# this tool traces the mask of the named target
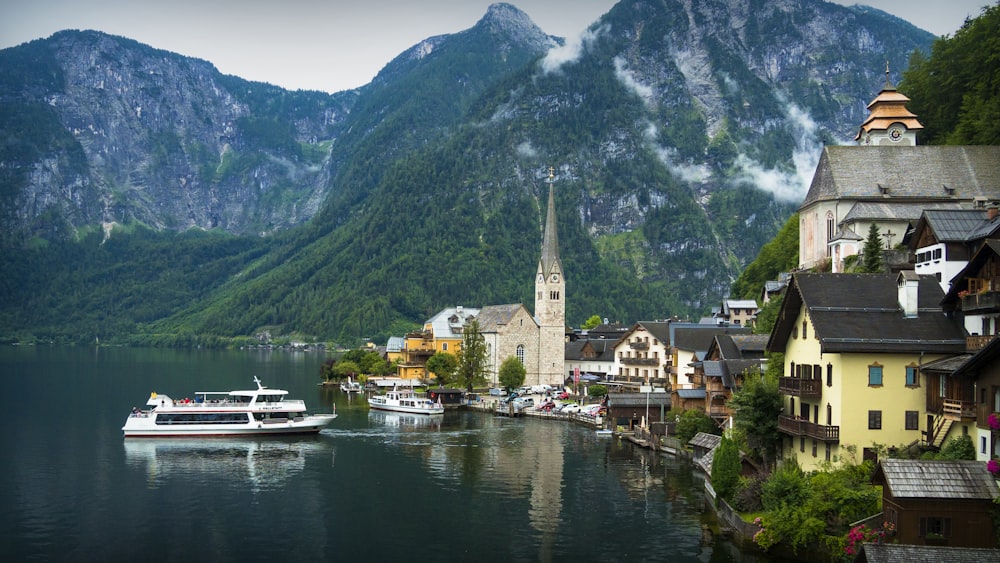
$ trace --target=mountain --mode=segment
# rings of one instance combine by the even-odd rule
[[[802,195],[822,143],[848,140],[866,115],[865,106],[885,82],[884,68],[902,69],[913,49],[927,50],[934,36],[880,11],[810,0],[621,0],[576,43],[547,36],[513,5],[496,4],[468,31],[426,39],[390,62],[368,86],[332,95],[284,90],[220,75],[211,65],[94,32],[67,32],[0,52],[4,106],[0,116],[3,232],[8,249],[9,270],[31,275],[24,244],[48,257],[51,245],[92,245],[78,256],[106,253],[94,225],[141,223],[159,234],[107,231],[135,245],[121,254],[141,261],[143,267],[201,280],[206,269],[216,273],[173,306],[137,317],[121,309],[116,330],[136,334],[252,335],[262,331],[297,332],[344,341],[397,333],[446,305],[530,302],[550,167],[557,193],[561,250],[568,283],[568,318],[575,325],[594,313],[622,320],[702,313],[727,293],[731,281],[783,224]],[[203,251],[211,269],[196,261],[151,261],[138,249],[167,244],[172,234],[194,228],[269,236],[226,245],[230,253]],[[0,334],[45,325],[58,332],[58,320],[38,306],[35,314],[0,315]],[[66,293],[90,290],[57,273],[34,280]],[[33,297],[14,289],[0,294],[7,309]],[[117,282],[142,298],[145,286],[127,274]],[[212,246],[204,236],[188,244]]]

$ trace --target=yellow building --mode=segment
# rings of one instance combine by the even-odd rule
[[[965,332],[958,322],[942,314],[939,304],[944,296],[936,279],[906,271],[899,274],[795,274],[791,280],[775,326],[768,343],[767,351],[784,353],[784,375],[779,382],[785,401],[778,428],[783,435],[781,454],[784,460],[795,456],[804,470],[816,469],[823,461],[832,461],[847,455],[847,446],[854,446],[858,457],[874,458],[878,447],[904,446],[921,442],[927,429],[926,393],[927,379],[920,369],[925,363],[965,351]]]

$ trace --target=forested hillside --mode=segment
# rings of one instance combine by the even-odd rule
[[[907,108],[917,114],[925,128],[919,135],[920,144],[978,145],[1000,145],[1000,3],[985,7],[978,17],[967,20],[961,29],[952,36],[934,41],[929,57],[918,51],[914,53],[898,89],[912,99]],[[793,215],[774,239],[763,247],[757,257],[743,272],[733,285],[733,295],[746,298],[758,297],[765,281],[777,279],[779,273],[793,270],[798,264],[798,229],[797,216]]]
[[[882,81],[885,60],[902,69],[913,50],[929,48],[932,36],[882,12],[809,0],[735,2],[730,0],[622,0],[575,45],[549,38],[513,6],[496,5],[470,30],[426,40],[390,63],[371,84],[348,94],[292,93],[219,75],[208,65],[107,36],[65,34],[0,53],[0,64],[23,69],[4,85],[3,96],[38,111],[46,132],[25,134],[26,120],[5,114],[0,168],[17,180],[2,195],[6,248],[0,265],[13,274],[0,296],[0,333],[8,338],[143,343],[209,343],[268,334],[353,342],[401,333],[446,306],[531,302],[549,168],[554,166],[561,253],[567,276],[568,323],[575,326],[594,313],[627,323],[640,318],[700,316],[729,292],[730,284],[793,212],[821,145],[851,136]]]

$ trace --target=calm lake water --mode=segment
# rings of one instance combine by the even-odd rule
[[[532,419],[506,419],[473,412],[448,412],[438,421],[369,412],[364,398],[317,386],[319,367],[326,357],[319,353],[0,347],[0,377],[9,400],[0,446],[4,454],[0,469],[0,551],[6,561],[259,561],[288,562],[339,561],[739,561],[742,557],[729,543],[710,533],[716,522],[705,506],[702,481],[688,463],[595,435],[593,431],[570,423]],[[282,439],[124,440],[120,429],[132,406],[141,406],[152,390],[180,399],[196,392],[253,388],[254,374],[268,387],[288,389],[292,398],[303,398],[312,412],[329,412],[335,404],[339,417],[318,436]]]

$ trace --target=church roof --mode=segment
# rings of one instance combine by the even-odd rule
[[[859,140],[864,134],[874,130],[886,130],[894,123],[903,123],[907,129],[914,130],[923,129],[922,124],[917,120],[917,116],[906,108],[906,104],[910,99],[895,89],[891,84],[887,83],[886,87],[878,95],[867,107],[870,112],[868,117],[861,127],[855,139]]]
[[[799,210],[821,201],[864,199],[912,200],[928,202],[939,201],[972,201],[976,196],[1000,200],[1000,146],[825,146],[808,192]]]
[[[520,309],[525,309],[524,304],[517,304],[495,305],[483,307],[479,312],[478,319],[479,328],[481,333],[488,333],[497,332],[501,326],[508,325]]]
[[[930,209],[957,209],[964,204],[958,201],[952,202],[912,203],[895,201],[881,202],[860,201],[855,203],[844,217],[842,223],[850,223],[860,221],[907,221],[916,222],[924,211]]]
[[[562,272],[558,249],[558,240],[553,186],[551,182],[552,179],[550,174],[548,201],[546,220],[544,228],[542,248],[540,263],[541,273],[547,276],[554,271]]]

